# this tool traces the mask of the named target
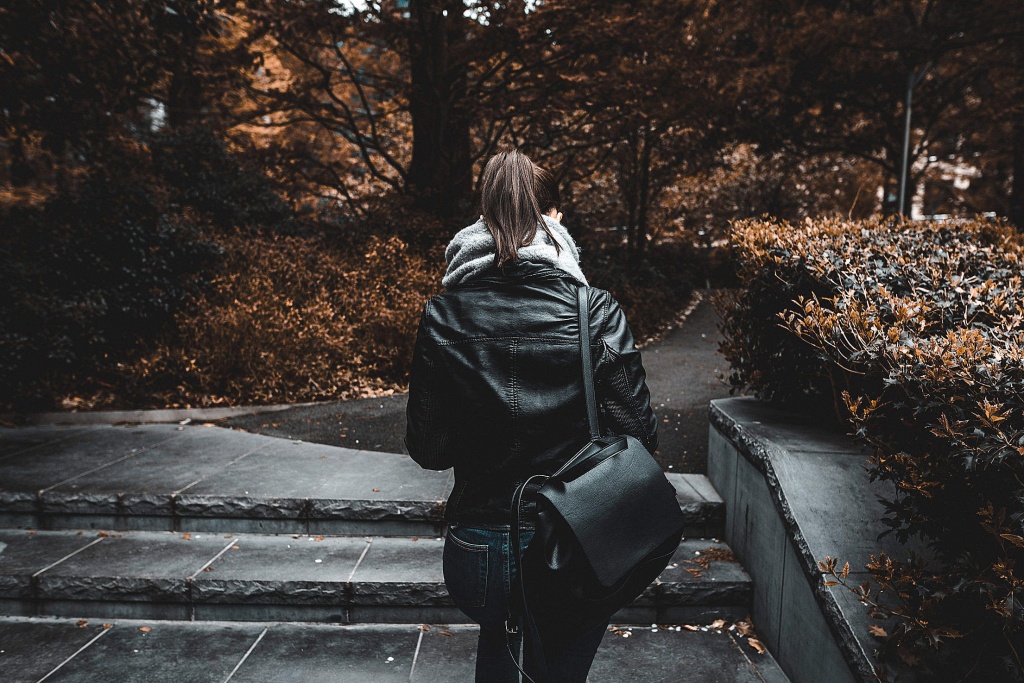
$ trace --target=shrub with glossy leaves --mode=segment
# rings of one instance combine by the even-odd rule
[[[1024,264],[1024,247],[1017,233],[996,221],[908,225],[893,221],[821,221],[795,225],[774,221],[748,221],[736,225],[737,252],[742,260],[743,288],[724,306],[726,341],[722,346],[734,369],[734,383],[749,386],[762,396],[837,397],[840,415],[857,437],[872,446],[871,477],[892,482],[895,492],[882,523],[901,540],[918,536],[933,550],[934,560],[898,559],[879,554],[868,567],[876,584],[854,587],[873,612],[896,617],[896,628],[883,642],[881,652],[915,666],[935,680],[1024,681]],[[845,584],[847,576],[827,567]]]

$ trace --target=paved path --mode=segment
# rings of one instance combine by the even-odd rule
[[[663,466],[677,472],[705,473],[708,430],[707,410],[710,399],[728,396],[728,387],[718,377],[727,370],[727,364],[716,350],[721,336],[717,328],[718,316],[706,295],[678,329],[673,329],[662,339],[645,347],[642,351],[653,403],[659,419],[661,445],[657,456]],[[407,453],[404,444],[406,395],[392,396],[343,402],[326,402],[321,405],[296,408],[271,414],[239,416],[217,423],[257,433],[358,449],[399,453]]]
[[[449,472],[425,472],[404,455],[348,449],[200,425],[150,424],[143,425],[41,426],[0,429],[0,681],[268,681],[471,681],[475,630],[450,602],[443,580],[440,505],[451,485]],[[689,531],[664,572],[636,601],[619,612],[594,665],[591,681],[716,681],[722,683],[788,683],[771,654],[757,654],[748,629],[753,583],[721,537],[725,508],[704,474],[670,473]]]
[[[0,618],[0,679],[6,683],[85,682],[152,683],[156,681],[188,681],[196,683],[288,682],[305,683],[348,681],[355,683],[457,682],[472,681],[477,630],[474,626],[425,624],[391,625],[315,625],[311,624],[93,620],[30,618]],[[591,671],[590,681],[651,683],[683,681],[726,683],[789,683],[772,659],[754,652],[734,630],[711,629],[696,631],[643,627],[617,628],[606,634]]]

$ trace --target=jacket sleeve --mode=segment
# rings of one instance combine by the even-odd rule
[[[640,352],[636,347],[634,338],[624,313],[615,299],[606,293],[602,306],[604,313],[598,339],[603,346],[602,363],[597,369],[597,402],[603,414],[603,427],[607,433],[628,434],[640,440],[652,455],[658,446],[657,420],[652,408]]]
[[[445,377],[441,367],[439,348],[428,332],[426,322],[430,304],[428,300],[418,328],[411,367],[407,411],[407,426],[405,444],[412,458],[424,469],[442,470],[452,467],[454,463],[448,449],[451,411],[447,396]]]

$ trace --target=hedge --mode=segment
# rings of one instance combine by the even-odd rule
[[[822,568],[856,592],[874,616],[895,616],[894,632],[881,635],[879,653],[885,663],[912,666],[931,680],[1024,681],[1024,305],[1024,242],[1011,228],[997,221],[907,224],[895,220],[786,222],[764,219],[736,223],[734,245],[742,287],[719,301],[725,338],[721,348],[732,366],[731,383],[765,399],[802,408],[831,405],[835,419],[871,448],[870,477],[894,484],[882,524],[901,541],[920,537],[935,554],[931,560],[873,555],[869,567],[874,585],[849,586],[847,572],[831,561]]]

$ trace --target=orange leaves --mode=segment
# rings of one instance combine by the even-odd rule
[[[754,638],[748,638],[747,643],[760,654],[765,654],[766,650],[765,646],[758,639]]]
[[[855,583],[858,572],[828,556],[818,564],[826,590],[850,590],[875,618],[892,617],[892,625],[871,624],[868,633],[885,640],[885,649],[907,663],[929,665],[936,659],[974,661],[980,652],[1012,655],[994,634],[1024,627],[1020,596],[1024,591],[1024,525],[1024,292],[1024,240],[1004,223],[963,220],[945,224],[811,219],[798,226],[767,220],[739,222],[736,243],[743,289],[732,295],[723,316],[727,340],[722,346],[733,367],[733,384],[779,400],[836,404],[847,431],[873,450],[866,464],[872,480],[883,482],[892,494],[884,496],[877,530],[901,542],[926,540],[928,562],[915,555],[872,556],[866,581]],[[961,650],[948,640],[972,641]]]
[[[438,264],[411,250],[396,235],[334,242],[327,238],[240,233],[218,238],[226,252],[223,269],[209,289],[194,297],[175,318],[178,335],[159,342],[135,366],[124,369],[142,384],[157,376],[174,377],[175,396],[165,396],[165,401],[209,405],[242,401],[247,403],[288,402],[352,398],[393,393],[405,379],[416,326],[425,299],[435,291],[439,279]]]

